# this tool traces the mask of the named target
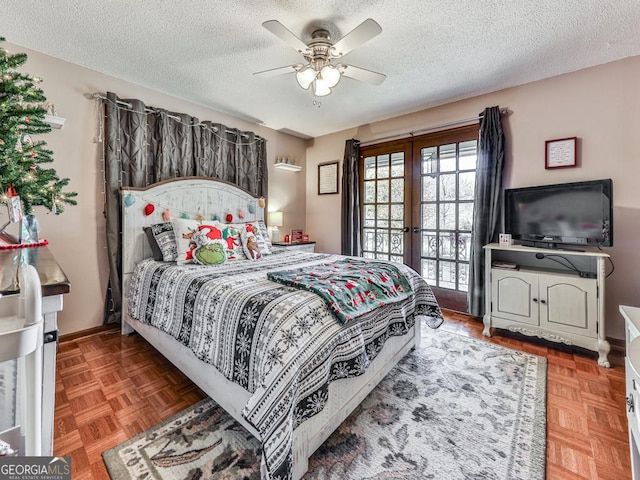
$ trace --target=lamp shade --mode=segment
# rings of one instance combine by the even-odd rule
[[[316,73],[314,69],[313,69],[311,65],[307,65],[306,67],[300,70],[296,74],[296,79],[300,86],[304,89],[308,89],[311,84],[316,77]]]
[[[330,64],[324,66],[321,70],[320,74],[322,78],[326,82],[327,87],[332,88],[336,86],[339,81],[341,77],[341,72],[334,66]]]
[[[319,97],[329,95],[331,92],[330,88],[327,85],[325,81],[321,78],[317,78],[313,83],[314,83],[314,95]]]
[[[275,227],[279,227],[283,226],[283,212],[281,211],[276,211],[274,212],[270,212],[269,215],[269,226]]]

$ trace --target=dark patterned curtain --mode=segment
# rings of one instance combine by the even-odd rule
[[[341,251],[342,255],[360,256],[362,251],[361,230],[360,180],[359,165],[359,155],[360,157],[359,140],[351,139],[346,141],[343,163],[342,186],[342,201],[341,234],[342,238]]]
[[[105,210],[109,279],[105,304],[105,324],[120,321],[122,301],[121,282],[121,246],[120,187],[143,187],[170,178],[198,175],[216,178],[234,183],[257,196],[267,196],[268,180],[266,156],[266,140],[250,132],[244,132],[218,124],[203,122],[186,114],[170,112],[160,109],[146,107],[142,101],[128,99],[122,100],[109,91],[105,100]]]
[[[485,314],[484,261],[485,256],[483,246],[496,240],[499,233],[501,214],[502,175],[504,160],[504,140],[499,107],[495,106],[486,109],[481,116],[479,137],[478,158],[476,176],[472,243],[471,247],[468,297],[469,313],[475,316],[481,316]]]

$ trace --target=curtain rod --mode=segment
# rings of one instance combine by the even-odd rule
[[[96,92],[91,94],[86,95],[91,99],[96,99],[107,101],[108,98]],[[116,100],[116,103],[131,109],[133,105],[127,102],[120,100]],[[168,117],[181,122],[182,118],[163,112]],[[153,108],[145,106],[145,112],[152,113],[156,112],[157,110]],[[236,133],[232,130],[226,129],[224,133]],[[211,127],[215,133],[218,131],[218,127]],[[245,134],[240,135],[244,138],[248,138],[249,136]]]
[[[387,136],[365,141],[359,143],[360,146],[367,144],[376,143],[387,140],[395,139],[408,138],[412,137],[416,135],[438,130],[449,127],[458,126],[474,122],[479,120],[484,116],[480,113],[478,116],[442,124],[418,130]],[[508,107],[500,109],[500,115],[507,115],[512,112],[509,112]]]

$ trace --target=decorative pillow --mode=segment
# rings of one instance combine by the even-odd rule
[[[263,237],[265,242],[265,244],[270,254],[272,249],[272,245],[268,230],[263,220],[259,220],[255,223],[258,227],[258,229]]]
[[[260,252],[262,255],[271,253],[270,249],[267,245],[266,241],[263,236],[257,223],[245,223],[244,226],[246,230],[251,232],[255,235],[256,239]]]
[[[250,260],[257,260],[262,257],[259,245],[256,236],[251,227],[250,224],[247,224],[247,228],[241,235],[242,244],[243,250],[246,256]]]
[[[173,262],[177,260],[177,246],[174,231],[171,222],[162,222],[164,223],[155,224],[148,227],[143,227],[152,250],[154,259],[158,261]]]
[[[210,222],[202,223],[196,220],[175,218],[171,220],[173,226],[178,254],[177,263],[182,264],[188,263],[213,264],[218,264],[228,260],[241,259],[245,258],[240,239],[239,231],[229,225],[224,225],[217,222]],[[217,247],[209,246],[215,243],[219,244],[224,255],[224,260],[222,260]]]
[[[226,241],[226,251],[228,260],[237,260],[246,259],[246,256],[243,250],[241,238],[241,232],[245,229],[243,224],[235,225],[237,224],[226,224],[218,222],[213,222],[222,233],[222,239]]]

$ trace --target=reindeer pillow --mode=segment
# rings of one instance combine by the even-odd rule
[[[241,235],[242,245],[243,250],[246,256],[250,260],[259,260],[262,256],[258,240],[255,234],[251,228],[247,228]]]

